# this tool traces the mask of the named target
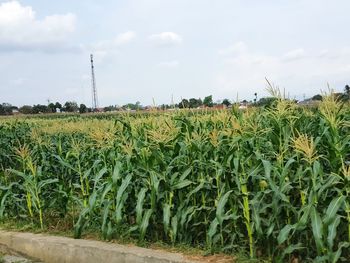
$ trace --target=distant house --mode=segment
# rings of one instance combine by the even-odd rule
[[[93,112],[104,112],[104,108],[95,108],[97,109],[93,109]]]
[[[303,106],[317,106],[320,102],[319,100],[305,99],[307,100],[300,101],[299,100],[298,105]]]
[[[228,107],[226,105],[222,104],[218,104],[212,107],[215,109],[225,109]]]
[[[153,109],[154,107],[147,105],[149,106],[145,106],[144,109],[145,111],[149,111]]]

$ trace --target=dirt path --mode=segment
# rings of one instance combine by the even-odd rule
[[[41,263],[39,262],[35,262],[30,260],[23,257],[10,255],[1,255],[0,258],[0,263]]]

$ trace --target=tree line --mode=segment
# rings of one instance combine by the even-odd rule
[[[95,110],[83,104],[79,104],[73,101],[66,101],[63,105],[58,102],[54,103],[50,103],[47,105],[37,104],[32,106],[30,105],[25,105],[20,107],[14,106],[8,103],[4,103],[0,104],[0,115],[11,115],[15,113],[28,114],[54,113],[58,112],[77,113],[87,113],[92,112]],[[162,104],[156,108],[164,110],[174,108],[193,108],[191,109],[200,108],[213,107],[221,105],[228,107],[234,103],[227,98],[217,102],[212,101],[214,96],[210,95],[203,98],[203,100],[199,98],[182,99],[179,103],[173,104]],[[142,104],[138,101],[135,103],[128,103],[122,106],[113,105],[98,109],[94,109],[101,112],[107,112],[123,110],[146,110],[153,107],[140,105]],[[258,100],[257,93],[254,93],[254,99],[250,101],[244,100],[239,104],[261,106],[269,106],[277,99],[272,97],[263,97]],[[350,101],[350,86],[346,85],[343,93],[334,93],[340,101]],[[308,99],[304,100],[304,102],[318,101],[322,101],[322,95],[317,94]]]
[[[72,101],[68,101],[70,102],[67,102],[62,105],[62,104],[58,102],[54,103],[50,103],[47,105],[37,104],[32,106],[30,105],[24,105],[20,107],[14,106],[8,103],[4,103],[0,104],[0,115],[10,115],[17,112],[19,113],[26,114],[36,114],[45,113],[68,112],[75,112],[86,113],[92,110],[85,105],[86,104],[80,104],[79,106],[76,102]]]

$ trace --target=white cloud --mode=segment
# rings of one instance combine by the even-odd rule
[[[91,75],[87,74],[82,74],[81,76],[81,80],[84,81],[90,80],[91,79]]]
[[[126,44],[130,42],[134,39],[136,38],[136,33],[132,31],[127,31],[127,32],[120,34],[116,37],[114,41],[117,46],[118,44],[118,46]]]
[[[165,47],[178,45],[183,43],[183,38],[179,35],[173,32],[162,32],[162,33],[150,35],[149,38],[149,40],[157,46],[165,46]]]
[[[64,91],[63,91],[65,95],[70,96],[75,96],[81,93],[81,92],[82,91],[77,88],[66,88],[68,89],[64,89]]]
[[[283,90],[284,86],[291,95],[300,98],[304,93],[308,96],[326,87],[326,83],[330,82],[332,87],[332,81],[343,82],[347,81],[350,68],[350,53],[348,48],[328,50],[314,50],[313,53],[308,54],[301,48],[287,52],[283,54],[270,54],[259,52],[255,52],[248,48],[242,49],[220,58],[221,66],[216,75],[215,83],[221,96],[235,96],[238,91],[240,98],[252,98],[254,93],[258,92],[259,96],[266,94],[265,88],[266,86],[265,77],[279,85]],[[242,46],[241,44],[236,46]]]
[[[75,31],[76,18],[74,14],[53,15],[47,16],[40,20],[36,18],[36,14],[31,6],[23,6],[17,1],[8,1],[0,4],[0,49],[5,50],[20,50],[24,51],[42,49],[40,50],[54,51],[57,49],[67,49],[69,46],[64,42],[70,34]]]
[[[327,57],[329,54],[330,53],[328,49],[324,49],[319,52],[319,57]]]
[[[317,55],[319,57],[323,59],[338,59],[345,56],[345,57],[350,56],[350,47],[343,47],[345,48],[340,48],[336,50],[332,50],[326,49],[321,50]]]
[[[179,65],[179,61],[175,60],[171,61],[165,61],[158,64],[159,67],[168,68],[177,68]]]
[[[341,67],[340,71],[345,72],[348,74],[350,73],[350,64],[345,65],[342,69]]]
[[[229,55],[237,54],[246,52],[247,51],[247,47],[245,43],[242,41],[240,41],[226,48],[222,49],[219,50],[219,54],[224,56]]]
[[[90,53],[93,53],[94,58],[94,62],[97,63],[101,63],[106,60],[111,53],[116,54],[118,54],[118,51],[114,51],[98,50],[93,50],[91,51],[90,49]]]
[[[17,78],[15,79],[14,79],[10,82],[15,86],[19,86],[23,84],[24,83],[24,79],[22,78]]]
[[[301,59],[306,57],[306,53],[304,49],[300,48],[298,49],[292,50],[283,55],[282,60],[285,61],[291,61]],[[322,54],[322,51],[321,52]]]
[[[100,41],[88,47],[89,51],[93,52],[93,53],[97,54],[98,57],[102,58],[111,53],[118,53],[120,47],[125,45],[129,43],[136,38],[136,33],[132,31],[127,31],[127,32],[117,35],[114,39],[110,40],[106,40]]]

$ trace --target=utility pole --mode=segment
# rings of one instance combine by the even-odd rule
[[[98,99],[97,94],[96,83],[94,69],[93,59],[93,55],[91,53],[90,57],[91,61],[91,66],[92,82],[92,107],[93,111],[96,111],[98,108]]]

